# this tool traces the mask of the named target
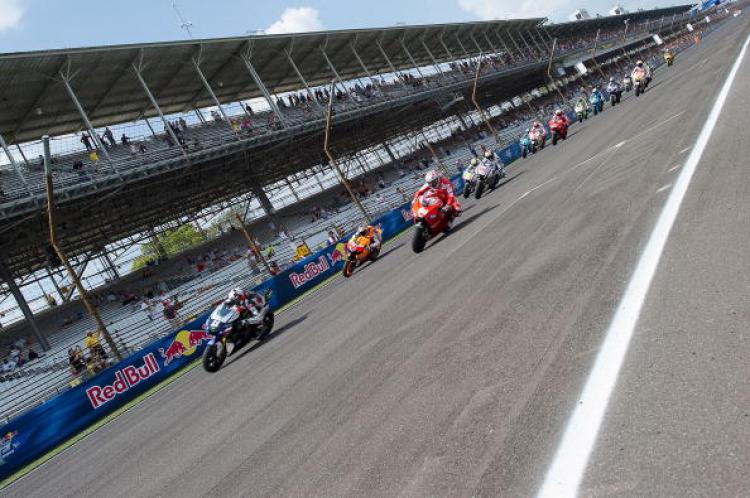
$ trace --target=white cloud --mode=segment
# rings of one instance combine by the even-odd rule
[[[323,25],[319,17],[319,10],[309,7],[290,7],[283,12],[279,20],[275,22],[265,30],[265,34],[280,34],[304,32],[317,31],[323,30]]]
[[[0,0],[0,32],[18,26],[24,14],[24,9],[21,0]]]
[[[569,0],[458,0],[460,7],[484,20],[499,19],[510,19],[544,17],[564,18],[576,9]],[[569,13],[564,9],[570,9]]]

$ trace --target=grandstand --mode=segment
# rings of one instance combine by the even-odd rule
[[[0,164],[0,264],[5,298],[14,297],[22,309],[29,287],[56,284],[62,270],[50,266],[47,251],[44,187],[38,161],[40,135],[52,134],[61,244],[83,273],[89,260],[96,257],[115,282],[96,292],[101,296],[132,285],[139,276],[122,278],[115,263],[133,247],[168,229],[189,222],[199,225],[233,206],[245,207],[245,219],[262,244],[279,246],[275,257],[283,264],[292,258],[292,250],[268,225],[283,226],[313,247],[323,243],[330,228],[352,229],[361,217],[351,203],[341,206],[328,217],[310,224],[304,209],[331,202],[338,191],[336,175],[321,155],[325,101],[334,99],[334,152],[348,167],[347,176],[354,179],[381,173],[390,185],[379,197],[369,196],[363,202],[373,215],[403,203],[403,191],[413,191],[419,179],[397,173],[407,158],[420,151],[424,139],[453,148],[450,138],[456,130],[477,134],[484,124],[468,103],[477,63],[482,59],[480,104],[494,117],[503,118],[500,104],[541,87],[540,100],[550,91],[546,72],[550,63],[562,70],[560,86],[574,81],[573,63],[598,55],[601,60],[645,43],[656,31],[665,38],[682,27],[689,5],[630,14],[627,32],[621,15],[553,26],[536,19],[239,38],[0,55],[0,90],[7,105],[0,121],[0,130],[6,161]],[[48,353],[2,383],[3,417],[10,417],[70,385],[67,351],[92,326],[86,317],[62,328],[58,323],[65,313],[81,312],[76,300],[35,317],[26,309],[26,320],[8,328],[9,337],[29,335],[32,325],[49,339]],[[183,300],[180,318],[185,319],[204,310],[228,289],[268,277],[263,271],[249,270],[239,234],[230,234],[194,251],[231,248],[240,258],[206,273],[180,271],[177,261],[160,265],[153,281],[140,281],[141,287],[164,282],[168,293]],[[115,338],[124,350],[135,350],[171,329],[172,324],[158,316],[152,321],[139,309],[105,301],[99,308]],[[441,158],[451,166],[470,157],[467,149]],[[521,123],[503,130],[500,142],[509,143],[518,135]],[[100,157],[94,160],[80,138],[85,133]],[[338,93],[326,95],[333,77]],[[111,126],[115,141],[104,135]]]

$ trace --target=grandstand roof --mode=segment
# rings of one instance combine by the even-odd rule
[[[395,67],[402,70],[413,66],[401,43],[406,45],[419,66],[431,64],[432,60],[422,41],[438,61],[443,62],[500,48],[500,44],[494,33],[530,29],[541,24],[545,19],[479,22],[320,32],[285,35],[258,35],[239,37],[0,54],[0,99],[3,109],[0,119],[0,133],[15,143],[37,139],[44,134],[56,135],[80,131],[81,120],[62,83],[61,74],[70,75],[73,88],[95,126],[109,125],[157,115],[135,75],[134,65],[142,68],[142,74],[165,114],[190,110],[193,106],[204,107],[214,105],[194,68],[192,58],[196,59],[221,103],[262,96],[240,57],[247,54],[267,88],[276,92],[300,89],[301,84],[285,53],[289,51],[300,71],[311,86],[328,83],[334,76],[323,55],[324,50],[343,79],[363,76],[364,72],[351,48],[353,44],[372,73],[390,72],[390,66],[378,48],[378,41]],[[495,47],[489,45],[486,33]]]

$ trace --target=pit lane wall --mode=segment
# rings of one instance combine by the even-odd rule
[[[12,420],[0,428],[0,481],[15,473],[179,371],[201,356],[209,336],[202,327],[210,313],[205,313],[165,337],[160,339],[80,385],[66,391]],[[345,243],[339,243],[318,252],[295,264],[277,276],[260,284],[254,290],[262,292],[269,288],[273,293],[269,303],[274,311],[293,301],[342,270],[345,258]],[[411,212],[409,202],[377,219],[374,223],[382,227],[384,240],[393,238],[411,225]],[[462,180],[454,176],[458,188],[462,188]]]

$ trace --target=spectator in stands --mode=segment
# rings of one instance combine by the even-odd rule
[[[105,351],[100,342],[100,331],[89,331],[84,340],[84,345],[89,351],[90,355],[100,355],[101,357],[106,359],[107,355]]]
[[[150,299],[146,298],[141,302],[140,306],[140,310],[144,312],[150,321],[154,321],[154,308],[153,304]]]
[[[70,368],[71,374],[75,376],[79,375],[86,367],[86,362],[84,358],[84,355],[79,345],[75,347],[68,350],[68,360]]]
[[[281,269],[277,263],[276,261],[271,261],[269,264],[270,272],[272,276],[275,276],[281,273]]]
[[[46,294],[45,292],[44,297],[49,307],[56,307],[58,304],[55,298],[50,294]]]
[[[124,145],[126,146],[130,144],[130,138],[124,133],[123,133],[120,140],[121,140],[122,145]]]
[[[104,139],[109,142],[110,146],[115,147],[116,145],[116,141],[112,132],[109,127],[106,127],[103,136]]]
[[[0,372],[5,374],[10,373],[12,373],[15,369],[15,365],[10,362],[8,358],[4,358],[2,366]]]
[[[83,132],[80,140],[83,144],[88,152],[92,152],[94,149],[91,143],[91,137],[85,132]]]
[[[329,230],[328,232],[328,236],[327,241],[328,245],[332,245],[337,243],[340,239],[337,233],[333,230]]]

